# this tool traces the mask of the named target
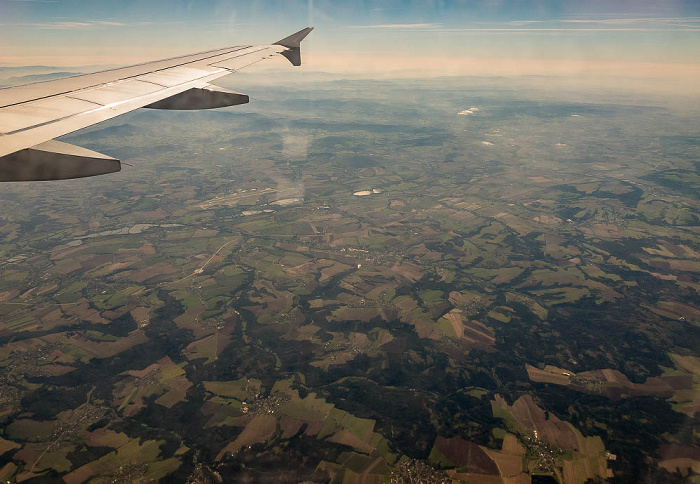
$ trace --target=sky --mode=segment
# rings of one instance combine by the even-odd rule
[[[0,0],[0,65],[112,66],[129,64],[230,45],[271,43],[310,24],[316,28],[304,46],[305,69],[372,76],[405,74],[427,76],[454,75],[520,75],[633,76],[685,82],[689,89],[700,76],[700,2],[696,0],[461,0],[387,1],[279,0],[262,1],[214,0],[187,1],[183,0]]]

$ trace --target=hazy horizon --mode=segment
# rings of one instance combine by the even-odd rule
[[[645,90],[697,95],[700,91],[694,84],[700,72],[700,6],[694,1],[672,1],[641,5],[636,2],[524,2],[514,5],[491,2],[366,2],[350,4],[330,1],[262,2],[209,1],[205,2],[148,2],[137,0],[116,5],[99,2],[44,0],[13,0],[0,4],[1,45],[0,66],[26,66],[43,65],[88,69],[125,65],[229,45],[271,43],[305,26],[314,25],[315,31],[304,44],[304,71],[371,78],[402,77],[551,75],[577,78],[602,85],[620,85],[620,79],[640,79]],[[285,68],[281,59],[265,69]]]

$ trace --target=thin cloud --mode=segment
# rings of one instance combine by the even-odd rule
[[[678,22],[696,22],[700,21],[700,17],[675,17],[673,18],[619,18],[597,19],[569,19],[561,20],[561,22],[570,23],[589,23],[612,24],[622,24],[645,23],[654,23],[665,24],[669,23],[674,24]]]
[[[26,24],[40,29],[63,30],[68,30],[88,28],[92,26],[92,24],[88,22],[79,22],[59,21],[61,22],[42,23],[38,23]]]
[[[89,29],[101,27],[120,27],[125,25],[120,22],[101,20],[94,20],[92,21],[60,21],[44,23],[33,23],[25,24],[26,26],[35,27],[39,29],[50,30],[74,30]]]
[[[506,24],[516,26],[520,25],[525,25],[543,23],[548,22],[544,20],[519,20],[517,21],[510,21]]]
[[[444,27],[440,24],[430,23],[357,25],[343,26],[340,28],[357,29],[394,30],[396,31],[411,30],[428,33],[526,33],[537,34],[563,32],[650,32],[675,30],[676,31],[700,31],[700,17],[677,18],[643,18],[577,19],[531,20],[511,21],[501,25],[466,27]]]
[[[173,21],[163,22],[143,21],[132,22],[132,25],[146,26],[157,25],[161,26],[166,25],[176,25],[185,24],[185,21]],[[227,22],[216,22],[219,23],[225,23],[228,25],[230,24]],[[251,25],[249,24],[233,24],[236,25]]]
[[[442,24],[426,23],[417,23],[415,24],[386,24],[364,25],[358,25],[348,26],[345,28],[364,29],[432,29],[439,28]]]
[[[621,30],[668,30],[672,29],[683,30],[694,30],[700,27],[700,17],[648,17],[646,18],[611,18],[589,19],[561,19],[539,20],[521,20],[506,22],[512,28],[524,28],[528,26],[540,24],[579,25],[601,26],[594,28],[603,29],[615,28]],[[571,27],[570,30],[577,30],[577,27]]]
[[[97,25],[114,26],[124,26],[124,24],[120,22],[110,21],[94,21],[93,23]]]
[[[644,32],[654,32],[661,31],[668,32],[670,28],[648,27],[631,27],[627,28],[619,27],[584,27],[578,28],[572,27],[568,28],[564,27],[540,28],[465,28],[443,29],[437,29],[425,30],[431,32],[497,32],[532,33],[561,32],[604,32],[608,31],[623,32],[633,32],[637,31]],[[700,26],[685,27],[676,29],[678,31],[700,31]]]

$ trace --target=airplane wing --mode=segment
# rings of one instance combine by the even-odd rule
[[[90,150],[54,140],[55,138],[139,108],[190,110],[224,107],[250,102],[248,96],[213,86],[209,82],[276,55],[283,55],[295,66],[301,65],[300,42],[312,31],[311,26],[271,45],[231,47],[95,73],[0,89],[0,181],[40,181],[87,177],[119,171],[122,167],[118,160]]]

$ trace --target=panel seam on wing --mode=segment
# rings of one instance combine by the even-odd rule
[[[36,101],[46,99],[57,97],[68,94],[85,90],[98,88],[110,84],[136,78],[157,72],[161,72],[188,65],[209,60],[221,56],[225,56],[229,54],[243,49],[250,48],[250,46],[237,46],[237,48],[228,52],[221,53],[206,57],[158,69],[120,78],[106,83],[98,83],[93,85],[82,87],[78,89],[70,90],[30,99],[21,102],[8,104],[0,106],[0,112],[5,108],[25,104]],[[128,66],[132,68],[136,66]],[[227,58],[229,61],[231,58]],[[148,65],[146,63],[142,65]]]

